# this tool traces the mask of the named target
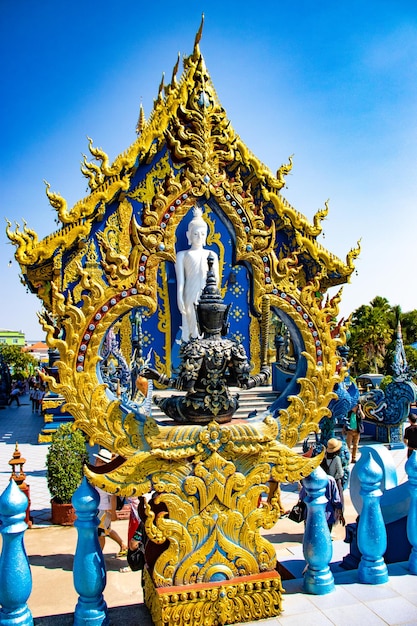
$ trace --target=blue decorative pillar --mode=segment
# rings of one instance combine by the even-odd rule
[[[407,522],[407,536],[412,548],[408,562],[409,570],[411,574],[417,575],[417,452],[413,451],[406,463],[405,468],[408,476],[408,480],[410,495],[410,501]]]
[[[0,558],[0,626],[33,626],[33,618],[30,610],[26,604],[32,590],[32,578],[28,559],[23,541],[24,533],[28,526],[25,521],[28,500],[26,496],[19,488],[14,480],[10,480],[9,484],[0,497],[0,532],[2,536],[2,550]]]
[[[329,566],[332,555],[332,542],[325,515],[325,508],[327,501],[325,494],[328,478],[323,469],[319,467],[302,481],[307,494],[305,501],[307,505],[307,517],[303,543],[303,551],[307,566],[304,576],[304,590],[308,593],[322,595],[332,592],[335,588],[333,575]]]
[[[98,524],[97,511],[99,500],[99,496],[97,492],[88,482],[85,477],[73,496],[72,501],[77,517],[75,524],[78,533],[78,537],[73,569],[74,586],[79,596],[74,615],[74,626],[97,626],[109,624],[108,611],[102,594],[106,584],[106,572],[104,558],[98,540],[97,528]]]
[[[380,501],[382,494],[380,487],[383,471],[373,458],[370,450],[366,462],[361,462],[358,471],[358,477],[361,485],[360,494],[364,503],[359,518],[357,538],[359,550],[362,556],[358,568],[358,576],[359,582],[367,584],[380,584],[388,582],[388,571],[383,556],[387,547],[387,534],[381,510]]]

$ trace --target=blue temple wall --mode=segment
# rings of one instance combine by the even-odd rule
[[[260,331],[255,318],[260,317],[253,307],[251,265],[236,264],[236,236],[233,226],[218,205],[214,197],[198,200],[209,227],[206,247],[216,252],[219,258],[221,279],[220,288],[225,304],[231,304],[229,318],[229,331],[228,336],[243,345],[250,360],[252,360],[251,345],[255,336],[259,337]],[[154,364],[174,373],[179,363],[179,357],[181,317],[177,305],[175,266],[173,262],[166,261],[160,264],[157,275],[158,291],[158,300],[156,312],[148,318],[146,310],[142,311],[143,354],[147,354],[151,347],[157,360]],[[148,164],[143,157],[131,179],[130,189],[125,194],[132,207],[134,218],[139,226],[143,225],[142,219],[146,205],[163,184],[168,171],[178,179],[181,174],[182,165],[174,163],[163,145]],[[109,220],[117,211],[121,198],[117,195],[114,200],[107,205],[103,219],[93,222],[90,239],[94,242],[99,268],[101,256],[100,248],[97,238],[97,232],[105,228]],[[177,225],[175,235],[176,239],[175,246],[176,251],[189,248],[186,233],[189,223],[193,216],[191,208]],[[287,233],[278,227],[276,231],[275,249],[278,256],[281,250],[290,248]],[[264,222],[266,229],[277,216],[265,211]],[[64,254],[63,267],[66,267],[71,254],[77,254],[75,249]],[[238,214],[241,210],[237,203],[236,208]],[[236,174],[228,172],[231,177]],[[70,293],[73,283],[68,289]]]

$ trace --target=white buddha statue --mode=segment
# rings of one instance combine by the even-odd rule
[[[208,267],[207,259],[210,254],[214,258],[213,269],[218,285],[219,279],[219,265],[217,253],[204,248],[206,241],[208,228],[207,223],[203,220],[201,209],[197,207],[193,209],[194,218],[190,221],[186,235],[190,246],[188,250],[179,251],[176,256],[175,268],[177,281],[177,302],[179,310],[182,315],[182,341],[188,341],[192,338],[200,337],[194,305],[198,304],[199,299],[206,282]]]

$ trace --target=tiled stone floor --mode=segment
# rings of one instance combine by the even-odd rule
[[[363,626],[417,626],[417,578],[408,572],[407,563],[388,565],[389,581],[381,585],[364,585],[358,583],[356,570],[346,571],[338,569],[337,564],[349,549],[342,539],[341,529],[337,530],[333,543],[333,569],[336,586],[333,592],[320,597],[303,593],[301,572],[305,564],[302,552],[302,528],[283,517],[268,533],[276,546],[280,561],[298,578],[284,582],[285,593],[283,601],[284,613],[279,617],[252,623],[276,626],[298,626],[304,624],[311,626]],[[32,413],[28,398],[24,396],[20,407],[14,406],[0,410],[0,495],[8,485],[10,473],[8,462],[12,458],[16,442],[21,454],[27,460],[24,466],[31,497],[31,512],[34,524],[48,546],[48,532],[62,533],[64,543],[69,529],[53,527],[50,523],[50,498],[46,485],[45,460],[49,444],[38,444],[38,437],[42,424],[42,417]],[[130,597],[111,609],[111,620],[113,624],[139,623],[148,626],[152,623],[145,607]],[[62,605],[62,615],[57,615],[56,605],[51,604],[50,611],[37,607],[35,600],[30,607],[36,619],[34,623],[44,626],[65,626],[73,623],[72,609]],[[56,585],[67,567],[55,562],[53,569],[43,568],[41,574],[45,585]],[[290,509],[297,499],[297,485],[283,485],[282,498],[285,509]],[[400,482],[406,479],[404,468],[405,460],[405,449],[391,451]],[[65,551],[53,541],[49,553],[58,555]],[[115,576],[131,576],[115,572]]]

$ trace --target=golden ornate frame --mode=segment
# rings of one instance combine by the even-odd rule
[[[84,160],[82,171],[87,178],[91,193],[68,210],[65,200],[47,186],[46,193],[63,227],[41,241],[26,224],[13,230],[9,221],[6,234],[16,247],[15,255],[27,284],[45,306],[40,318],[50,348],[58,350],[59,381],[48,376],[49,388],[65,399],[65,409],[74,417],[74,426],[83,430],[91,440],[119,455],[120,464],[101,477],[90,468],[85,471],[92,483],[123,495],[142,495],[155,489],[168,514],[155,518],[148,507],[147,533],[156,544],[169,540],[169,546],[145,577],[145,594],[156,623],[186,622],[185,612],[205,612],[209,603],[218,605],[217,623],[271,617],[281,610],[279,578],[274,569],[276,561],[274,549],[259,533],[275,524],[280,514],[279,499],[259,506],[259,498],[267,488],[268,480],[294,481],[314,470],[321,458],[304,459],[290,449],[318,426],[319,421],[330,414],[328,407],[340,378],[340,362],[336,348],[345,341],[344,326],[336,322],[341,291],[332,299],[324,297],[328,287],[346,282],[354,269],[353,261],[360,251],[359,245],[348,253],[345,264],[316,242],[329,205],[315,214],[312,225],[279,194],[292,165],[292,159],[274,175],[250,152],[232,128],[218,100],[199,48],[200,28],[192,55],[184,60],[184,75],[177,81],[178,62],[169,85],[162,83],[150,119],[146,122],[141,108],[137,140],[110,165],[106,152],[89,144],[95,163]],[[175,234],[179,223],[194,205],[209,202],[234,231],[236,263],[251,267],[253,308],[258,316],[251,324],[252,359],[258,369],[265,360],[270,311],[279,312],[296,327],[304,345],[305,375],[298,379],[299,393],[290,397],[278,415],[236,424],[197,426],[161,426],[149,416],[139,417],[122,405],[121,399],[110,393],[98,374],[101,345],[108,330],[136,308],[154,315],[160,303],[167,308],[167,297],[158,285],[158,271],[164,272],[164,262],[175,262]],[[162,324],[169,324],[169,312],[165,312]],[[287,243],[278,245],[279,233]],[[141,167],[149,173],[140,179]]]

